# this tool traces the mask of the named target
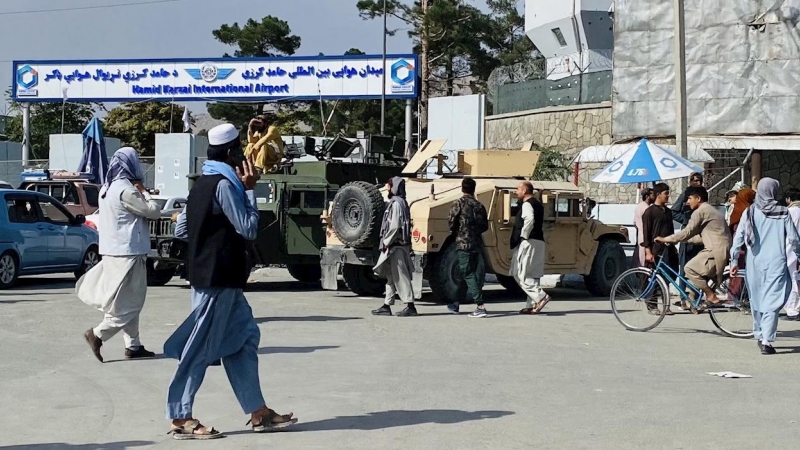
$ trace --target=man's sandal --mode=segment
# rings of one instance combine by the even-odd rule
[[[521,309],[519,312],[519,314],[524,315],[532,315],[534,310],[534,308],[532,307],[528,307]]]
[[[293,413],[282,415],[277,414],[274,410],[267,408],[268,414],[261,417],[261,421],[258,423],[254,423],[251,418],[245,425],[252,425],[253,432],[260,433],[278,431],[289,427],[297,423],[298,419],[293,417]]]
[[[551,297],[547,294],[543,299],[536,303],[536,305],[531,314],[535,315],[540,313],[544,308],[551,300]]]
[[[179,440],[210,440],[224,437],[223,433],[211,427],[206,427],[197,420],[190,420],[179,426],[173,425],[171,430],[166,434],[172,434],[174,439]]]

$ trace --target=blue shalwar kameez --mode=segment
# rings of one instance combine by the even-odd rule
[[[754,337],[770,347],[776,338],[779,311],[786,302],[791,291],[794,280],[787,267],[787,247],[792,248],[796,254],[800,256],[800,238],[789,214],[769,216],[758,209],[756,204],[745,210],[735,235],[730,255],[731,267],[737,266],[741,246],[747,243],[745,281],[749,292],[753,321]],[[762,183],[768,183],[770,179],[763,179],[759,184],[760,189]]]
[[[165,355],[179,360],[179,364],[170,384],[167,401],[166,414],[168,419],[191,419],[194,398],[203,380],[207,367],[213,362],[221,359],[231,385],[244,413],[251,414],[265,405],[259,382],[257,351],[260,339],[260,332],[241,289],[227,288],[193,288],[191,296],[192,312],[167,341],[164,347]],[[223,180],[218,184],[213,210],[215,214],[224,213],[239,234],[249,241],[256,237],[259,216],[254,191],[247,191],[247,202],[232,185],[233,180]],[[176,238],[187,239],[186,214],[185,208],[178,218],[175,233]]]

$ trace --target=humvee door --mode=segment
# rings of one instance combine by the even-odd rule
[[[287,255],[319,255],[320,248],[324,247],[326,239],[325,230],[320,222],[320,217],[327,204],[328,192],[327,184],[309,184],[305,183],[301,185],[287,183],[285,193],[286,209],[284,235]]]
[[[586,224],[581,206],[582,195],[575,193],[566,193],[552,192],[542,198],[545,207],[544,228],[547,256],[546,263],[549,269],[564,269],[576,267],[580,242],[581,233]]]

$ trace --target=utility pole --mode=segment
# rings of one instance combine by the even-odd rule
[[[23,139],[22,146],[22,161],[23,169],[27,168],[30,160],[31,140],[31,128],[30,121],[31,117],[30,110],[30,102],[26,102],[22,104]]]
[[[675,72],[676,144],[677,153],[686,160],[688,157],[688,143],[687,139],[688,127],[687,120],[686,87],[685,32],[684,7],[684,0],[674,0],[674,68]]]
[[[426,19],[430,0],[420,0],[421,7],[422,19],[421,28],[422,26],[421,41],[420,76],[421,81],[420,98],[420,125],[418,129],[419,136],[423,139],[427,138],[428,118],[429,82],[429,45],[428,40],[429,36]]]
[[[381,108],[381,115],[380,130],[382,136],[385,132],[385,122],[386,100],[386,84],[387,80],[386,73],[387,35],[387,0],[383,0],[383,43],[382,66],[383,70],[382,81]]]

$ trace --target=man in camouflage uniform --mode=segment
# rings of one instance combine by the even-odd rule
[[[488,230],[488,221],[486,209],[475,197],[476,183],[474,179],[467,177],[462,182],[462,188],[463,196],[452,206],[449,216],[449,224],[451,233],[455,235],[455,240],[457,247],[457,266],[462,276],[463,280],[459,286],[454,303],[449,305],[448,309],[455,314],[459,314],[459,304],[468,292],[477,305],[477,309],[469,317],[486,317],[487,313],[483,303],[482,291],[485,275],[484,246],[481,234]]]

